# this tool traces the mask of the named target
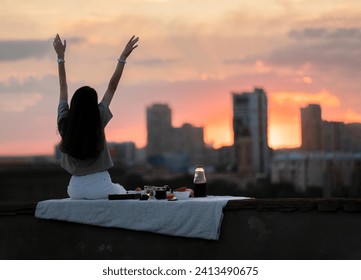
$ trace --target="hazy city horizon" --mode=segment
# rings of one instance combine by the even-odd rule
[[[43,153],[37,154],[33,153],[17,154],[0,154],[0,158],[13,157],[39,157],[43,156],[46,157],[50,157],[54,156],[55,150],[58,142],[55,142],[52,147],[54,147],[52,151],[48,153]],[[275,150],[300,149],[302,146],[302,133],[300,136],[300,145],[296,146],[281,146],[273,148],[273,147],[269,145],[269,147]],[[137,150],[147,149],[147,141],[144,146],[138,147],[135,142],[126,139],[123,141],[109,141],[112,143],[123,143],[130,142],[135,144]],[[233,146],[233,141],[227,145],[220,146],[216,147],[212,146],[212,143],[210,143],[204,142],[205,145],[211,148],[216,149],[229,146]],[[168,106],[170,105],[165,102],[159,103],[156,102],[146,107],[147,108],[154,105],[160,104]],[[194,124],[190,122],[186,122],[184,123],[179,125],[179,127],[186,124],[191,124],[189,125],[194,126]],[[352,122],[350,123],[344,123],[347,124],[361,124],[361,122]],[[326,121],[330,122],[337,122],[337,121],[330,119]],[[299,129],[302,130],[301,124],[301,120],[300,118]],[[300,107],[299,109],[300,113],[304,108]],[[173,113],[175,116],[177,112],[171,112],[173,118]],[[231,126],[230,129],[231,133],[233,136],[233,132]],[[197,126],[200,127],[204,129],[204,127],[202,126]],[[313,104],[305,104],[308,106]],[[230,124],[232,120],[232,118],[231,117],[230,120]],[[316,105],[321,105],[319,104],[314,104]],[[146,127],[143,129],[146,130]],[[230,92],[230,96],[231,98],[231,94]],[[320,107],[322,108],[322,104]]]

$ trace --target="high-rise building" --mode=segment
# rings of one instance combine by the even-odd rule
[[[147,157],[149,157],[161,155],[171,151],[172,145],[172,125],[171,110],[167,104],[155,104],[147,108]]]
[[[187,155],[188,159],[189,166],[193,166],[197,165],[202,164],[205,155],[204,132],[203,127],[196,127],[188,123],[184,123],[180,128],[174,128],[174,151],[180,153]]]
[[[236,168],[239,173],[254,175],[268,175],[269,171],[269,158],[268,135],[268,119],[267,96],[263,89],[259,88],[255,88],[254,92],[233,93],[233,120],[234,142]]]
[[[173,170],[187,170],[188,167],[192,167],[199,164],[203,164],[205,153],[205,148],[203,127],[196,127],[187,123],[177,128],[172,126],[171,114],[171,110],[167,104],[155,104],[147,108],[147,159],[150,164],[154,166],[163,166]]]
[[[301,124],[302,144],[301,148],[306,151],[318,151],[322,150],[322,125],[321,108],[319,104],[309,104],[307,107],[301,108]]]
[[[351,148],[351,151],[356,152],[361,152],[361,123],[347,123],[349,124],[345,124],[349,141],[347,141],[347,150],[348,152]]]
[[[301,148],[303,151],[332,152],[339,152],[344,153],[361,151],[361,123],[346,124],[342,122],[328,121],[322,120],[321,113],[321,107],[317,104],[309,104],[307,107],[301,108],[301,120],[302,142]]]
[[[120,143],[114,142],[109,142],[108,144],[111,156],[115,164],[116,163],[121,163],[125,165],[126,166],[131,166],[135,164],[136,160],[136,155],[137,151],[136,146],[134,142],[124,142]]]
[[[349,145],[347,147],[347,141],[349,137],[345,128],[345,124],[342,122],[326,121],[322,121],[322,150],[325,152],[343,152],[350,151],[350,148],[348,151],[347,149]]]

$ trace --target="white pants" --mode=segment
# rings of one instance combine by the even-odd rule
[[[122,186],[118,184],[112,183],[111,178],[108,171],[103,171],[92,174],[81,176],[72,176],[69,183],[68,188],[68,194],[70,198],[75,199],[107,199],[109,194],[123,194],[127,192]]]

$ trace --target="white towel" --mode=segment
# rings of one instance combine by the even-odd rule
[[[219,239],[221,223],[223,216],[223,209],[229,200],[236,199],[248,199],[244,197],[220,196],[209,196],[205,198],[191,198],[187,200],[170,201],[164,200],[149,200],[145,201],[137,200],[85,200],[63,199],[42,201],[37,204],[35,216],[42,219],[51,219],[108,227],[112,227],[151,232],[170,235],[215,240]]]

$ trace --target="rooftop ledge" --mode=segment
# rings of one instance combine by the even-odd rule
[[[58,221],[35,219],[34,214],[36,203],[0,204],[0,230],[1,234],[0,245],[1,259],[258,259],[262,260],[273,259],[291,259],[295,260],[312,259],[361,259],[361,199],[334,198],[330,199],[319,198],[315,199],[293,198],[285,199],[265,199],[237,200],[229,201],[224,211],[220,240],[216,241],[178,237],[122,229],[108,228]]]

